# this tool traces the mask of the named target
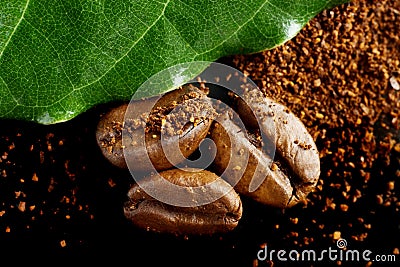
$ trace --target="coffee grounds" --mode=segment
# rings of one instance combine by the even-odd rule
[[[215,116],[215,112],[210,109],[210,103],[206,101],[207,90],[200,87],[196,87],[192,85],[188,85],[195,88],[196,91],[191,91],[179,96],[178,98],[170,103],[166,106],[160,106],[156,103],[149,113],[151,114],[144,113],[138,118],[131,118],[128,116],[124,125],[124,130],[129,131],[127,132],[133,131],[139,128],[145,128],[145,133],[152,135],[158,135],[163,134],[167,137],[177,135],[181,135],[184,131],[185,126],[189,123],[193,124],[195,126],[205,120],[207,120]],[[181,91],[181,88],[176,89]]]

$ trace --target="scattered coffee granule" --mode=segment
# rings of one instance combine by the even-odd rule
[[[60,243],[61,248],[62,247],[66,247],[66,245],[67,245],[65,240],[61,240]]]

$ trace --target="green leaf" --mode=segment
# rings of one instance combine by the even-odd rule
[[[229,0],[113,0],[0,0],[0,118],[9,118],[34,121],[44,124],[56,123],[70,119],[98,104],[116,100],[129,100],[137,88],[151,76],[166,68],[181,63],[197,61],[214,61],[223,56],[241,53],[251,53],[273,48],[294,37],[308,21],[321,11],[350,1],[340,0]],[[147,91],[149,96],[162,92]],[[164,91],[173,89],[165,86]]]

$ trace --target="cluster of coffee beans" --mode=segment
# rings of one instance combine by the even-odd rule
[[[318,151],[312,138],[302,122],[284,106],[266,97],[258,89],[244,88],[241,95],[230,92],[224,94],[224,101],[212,98],[208,87],[189,84],[178,88],[161,96],[131,101],[112,109],[101,118],[97,130],[97,141],[105,157],[116,166],[129,169],[135,181],[127,194],[128,198],[123,208],[125,216],[136,226],[153,231],[180,234],[210,234],[229,231],[235,228],[242,216],[242,195],[264,204],[279,208],[288,208],[304,200],[309,192],[315,187],[320,174],[320,164]]]

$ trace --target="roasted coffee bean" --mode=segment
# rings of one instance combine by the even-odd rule
[[[223,174],[224,178],[233,185],[237,192],[250,197],[262,203],[281,208],[290,207],[299,202],[305,200],[306,196],[312,191],[318,180],[320,173],[320,163],[318,150],[311,136],[302,122],[284,106],[262,95],[261,91],[254,89],[245,91],[242,99],[235,95],[232,101],[232,106],[239,114],[246,127],[240,127],[234,122],[235,118],[231,113],[225,112],[211,128],[211,137],[217,145],[217,154],[214,162],[216,173]],[[272,144],[276,149],[275,154],[268,150],[269,146],[264,143]],[[266,145],[266,149],[262,149],[262,144]]]
[[[134,225],[140,228],[157,232],[187,235],[197,234],[210,234],[227,232],[232,230],[237,226],[242,214],[242,203],[240,197],[230,185],[214,173],[206,170],[187,168],[182,169],[172,169],[159,172],[160,176],[156,175],[144,177],[141,181],[141,187],[137,184],[132,185],[128,193],[128,199],[124,206],[124,214]],[[165,192],[163,183],[164,179],[174,184],[185,188],[184,192],[187,194],[186,199],[192,199],[193,203],[184,207],[166,204],[149,195],[143,190],[146,186],[155,187],[162,193],[176,197],[177,192]],[[221,197],[207,204],[197,206],[198,198],[205,199],[208,197],[211,199],[218,195],[222,196]],[[206,191],[201,191],[199,187],[204,186],[210,184]],[[196,189],[200,190],[200,193]]]
[[[153,167],[157,170],[164,170],[174,166],[189,156],[198,148],[200,143],[206,136],[216,113],[205,91],[193,86],[187,85],[165,94],[160,98],[156,97],[138,100],[123,104],[111,110],[101,118],[97,128],[96,136],[98,144],[104,156],[112,163],[121,168],[127,168],[127,160],[134,164],[136,171],[151,171]]]
[[[319,178],[320,172],[320,164],[319,153],[315,143],[312,137],[305,126],[299,118],[294,115],[287,107],[271,99],[266,97],[259,90],[253,89],[245,92],[243,96],[243,101],[237,101],[238,105],[237,109],[241,117],[246,117],[245,123],[252,125],[256,124],[255,118],[257,117],[261,122],[261,129],[268,139],[272,139],[276,146],[276,150],[279,156],[287,163],[289,168],[292,169],[298,180],[305,183],[315,184]],[[246,106],[251,108],[255,112],[255,116],[249,116]]]

